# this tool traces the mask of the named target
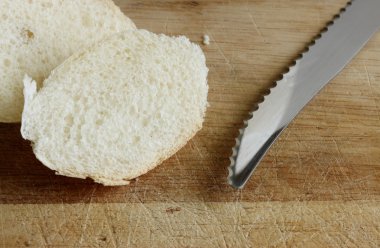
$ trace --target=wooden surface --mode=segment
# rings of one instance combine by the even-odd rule
[[[180,151],[156,169],[125,187],[106,188],[86,180],[72,179],[56,175],[36,161],[28,143],[21,139],[18,125],[0,125],[0,247],[380,247],[380,32],[376,35],[360,53],[305,109],[284,133],[265,158],[244,190],[235,191],[226,184],[227,168],[234,139],[249,111],[260,99],[260,95],[344,4],[345,0],[324,1],[302,0],[281,1],[276,0],[234,1],[221,0],[199,1],[157,1],[117,0],[117,4],[135,21],[138,27],[172,35],[185,34],[194,42],[201,43],[203,33],[211,37],[211,45],[203,46],[209,68],[210,104],[203,130]]]

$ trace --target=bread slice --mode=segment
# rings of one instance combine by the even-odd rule
[[[25,73],[29,74],[40,84],[50,73],[53,69],[75,52],[117,32],[136,28],[133,22],[125,16],[111,0],[0,0],[0,122],[20,122],[23,104],[22,81]]]
[[[37,92],[36,83],[30,78],[26,77],[24,81],[25,107],[23,112],[21,133],[24,138],[32,141],[33,150],[39,160],[58,174],[73,177],[84,178],[89,177],[96,181],[105,185],[125,185],[130,180],[147,172],[179,150],[201,128],[206,109],[208,92],[207,77],[208,71],[202,50],[183,36],[174,38],[163,35],[157,35],[144,30],[122,32],[89,48],[86,52],[74,55],[53,71],[44,83],[43,87]]]

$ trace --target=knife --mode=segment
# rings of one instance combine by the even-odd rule
[[[275,86],[270,90],[270,94],[266,95],[263,102],[259,103],[257,110],[252,113],[252,118],[244,122],[245,127],[239,130],[240,135],[236,139],[236,144],[232,151],[231,161],[228,178],[229,184],[236,188],[242,188],[246,183],[263,157],[282,132],[304,107],[330,80],[336,76],[367,42],[370,38],[380,27],[380,0],[351,0],[340,12],[315,39],[306,50],[295,62],[283,76],[281,80],[275,82]]]

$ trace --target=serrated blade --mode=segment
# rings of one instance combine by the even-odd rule
[[[277,81],[275,86],[259,105],[252,118],[245,122],[246,127],[240,130],[240,134],[236,141],[236,145],[233,149],[229,171],[228,181],[233,187],[242,188],[250,177],[257,165],[271,146],[281,133],[302,109],[331,79],[335,77],[366,43],[370,38],[380,27],[380,0],[353,0],[347,4],[346,8],[342,9],[339,15],[335,16],[334,21],[330,23],[309,47],[307,52],[303,53],[281,80]]]

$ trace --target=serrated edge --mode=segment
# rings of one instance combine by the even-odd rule
[[[243,127],[239,129],[239,135],[235,139],[235,144],[232,148],[232,154],[229,158],[230,160],[230,164],[228,167],[228,171],[227,182],[233,186],[231,178],[235,175],[234,170],[236,162],[237,156],[240,146],[241,140],[244,134],[244,132],[248,125],[248,121],[254,118],[254,113],[259,109],[261,104],[265,101],[267,97],[278,84],[293,70],[306,53],[310,52],[309,51],[324,34],[328,32],[329,28],[334,25],[334,24],[340,17],[356,0],[350,0],[344,7],[340,9],[339,13],[335,15],[331,21],[327,22],[326,26],[319,32],[305,48],[296,58],[296,59],[291,62],[289,67],[280,75],[280,79],[274,81],[272,87],[268,88],[269,92],[263,96],[259,102],[255,106],[254,110],[249,112],[250,118],[245,120]]]

